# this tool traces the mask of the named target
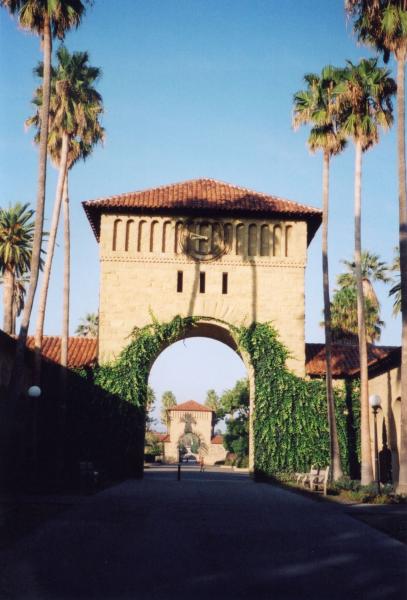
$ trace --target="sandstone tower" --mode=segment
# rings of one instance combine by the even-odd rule
[[[170,321],[176,314],[202,316],[222,320],[235,325],[272,321],[291,354],[288,365],[299,375],[304,375],[305,350],[304,327],[304,275],[307,257],[307,248],[322,220],[320,210],[247,189],[209,179],[199,179],[181,183],[84,202],[84,208],[100,246],[99,362],[103,362],[115,357],[128,342],[128,337],[134,326],[140,327],[151,322],[151,312],[161,322]],[[218,334],[204,326],[196,334],[222,339]]]

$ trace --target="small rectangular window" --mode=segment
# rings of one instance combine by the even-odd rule
[[[200,293],[205,293],[205,273],[203,272],[202,271],[199,275],[199,289]]]
[[[228,292],[228,273],[223,273],[222,276],[222,294],[227,294]]]
[[[182,271],[178,271],[177,274],[177,292],[181,293],[183,290],[183,273]]]

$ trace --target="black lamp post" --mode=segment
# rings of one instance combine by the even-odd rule
[[[375,394],[369,397],[369,403],[373,411],[374,417],[374,443],[375,465],[375,472],[376,478],[377,494],[379,495],[381,494],[380,483],[380,475],[379,460],[378,447],[377,424],[377,413],[381,405],[381,399],[379,395]]]
[[[32,417],[32,471],[31,476],[34,482],[36,481],[38,468],[38,412],[37,399],[41,396],[42,392],[41,388],[37,385],[33,385],[28,388],[27,393],[28,397],[34,400],[34,404],[31,411]]]

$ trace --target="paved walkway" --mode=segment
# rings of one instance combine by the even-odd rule
[[[76,505],[56,513],[48,521],[18,540],[0,546],[0,598],[51,600],[92,599],[170,600],[174,599],[249,600],[306,600],[399,599],[405,597],[407,553],[405,545],[346,515],[340,507],[319,503],[267,484],[255,484],[246,475],[216,470],[199,473],[196,468],[184,468],[182,481],[177,482],[175,470],[155,469],[147,470],[144,481],[129,481],[79,501]]]

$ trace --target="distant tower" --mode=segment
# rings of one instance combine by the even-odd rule
[[[205,464],[209,465],[213,465],[218,462],[225,460],[227,453],[223,446],[223,439],[221,435],[214,435],[213,426],[213,422],[214,412],[209,408],[192,400],[190,400],[169,409],[169,423],[168,434],[165,438],[164,443],[164,458],[165,462],[177,462],[179,457],[179,448],[192,445],[191,453],[197,458],[204,456]]]

